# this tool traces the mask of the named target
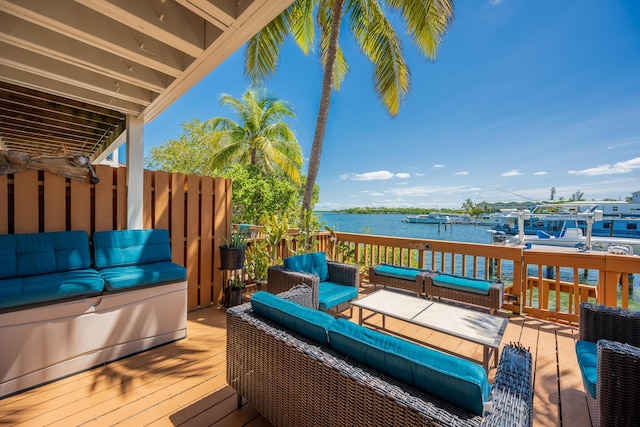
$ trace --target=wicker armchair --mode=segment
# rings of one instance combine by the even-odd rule
[[[278,294],[290,290],[293,286],[298,285],[303,283],[311,287],[312,291],[313,308],[319,309],[319,292],[320,282],[319,277],[315,275],[286,269],[284,266],[273,266],[268,269],[267,289],[266,290],[271,293]],[[359,285],[359,270],[357,266],[335,262],[327,261],[330,281],[344,285],[358,287]],[[333,315],[337,315],[346,309],[351,308],[351,304],[347,301],[331,308],[327,311]]]
[[[583,302],[580,306],[579,329],[579,339],[597,344],[597,370],[596,399],[592,398],[590,394],[586,392],[589,408],[594,426],[637,426],[640,422],[640,407],[637,403],[640,395],[640,312]]]

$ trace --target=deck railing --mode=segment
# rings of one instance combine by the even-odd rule
[[[640,258],[632,256],[611,254],[604,252],[562,252],[555,250],[526,249],[518,247],[409,238],[338,232],[333,235],[327,232],[320,232],[316,237],[318,241],[318,250],[324,251],[336,260],[360,264],[364,282],[368,280],[368,267],[382,263],[436,270],[447,273],[488,280],[500,279],[505,283],[506,293],[504,309],[542,319],[565,323],[577,323],[580,301],[593,301],[611,306],[629,307],[632,300],[632,308],[638,309],[640,298],[632,299],[633,277],[640,272]]]

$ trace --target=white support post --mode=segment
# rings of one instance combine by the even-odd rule
[[[143,120],[134,116],[127,115],[127,132],[126,143],[127,183],[128,187],[127,206],[127,229],[143,229],[143,179],[144,175],[143,171],[144,149],[144,124]]]

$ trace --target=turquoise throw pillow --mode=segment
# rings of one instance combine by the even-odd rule
[[[321,281],[329,280],[329,275],[325,252],[316,252],[314,253],[303,254],[285,258],[283,262],[285,267],[290,270],[300,272],[317,275]]]
[[[596,399],[597,369],[597,344],[589,341],[578,340],[575,347],[578,362],[584,385],[591,397]]]

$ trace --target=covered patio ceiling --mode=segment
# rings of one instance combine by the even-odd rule
[[[290,4],[292,0],[0,0],[0,149],[28,154],[56,152],[86,153],[94,162],[100,161],[124,140],[127,114],[148,123],[242,45]]]

